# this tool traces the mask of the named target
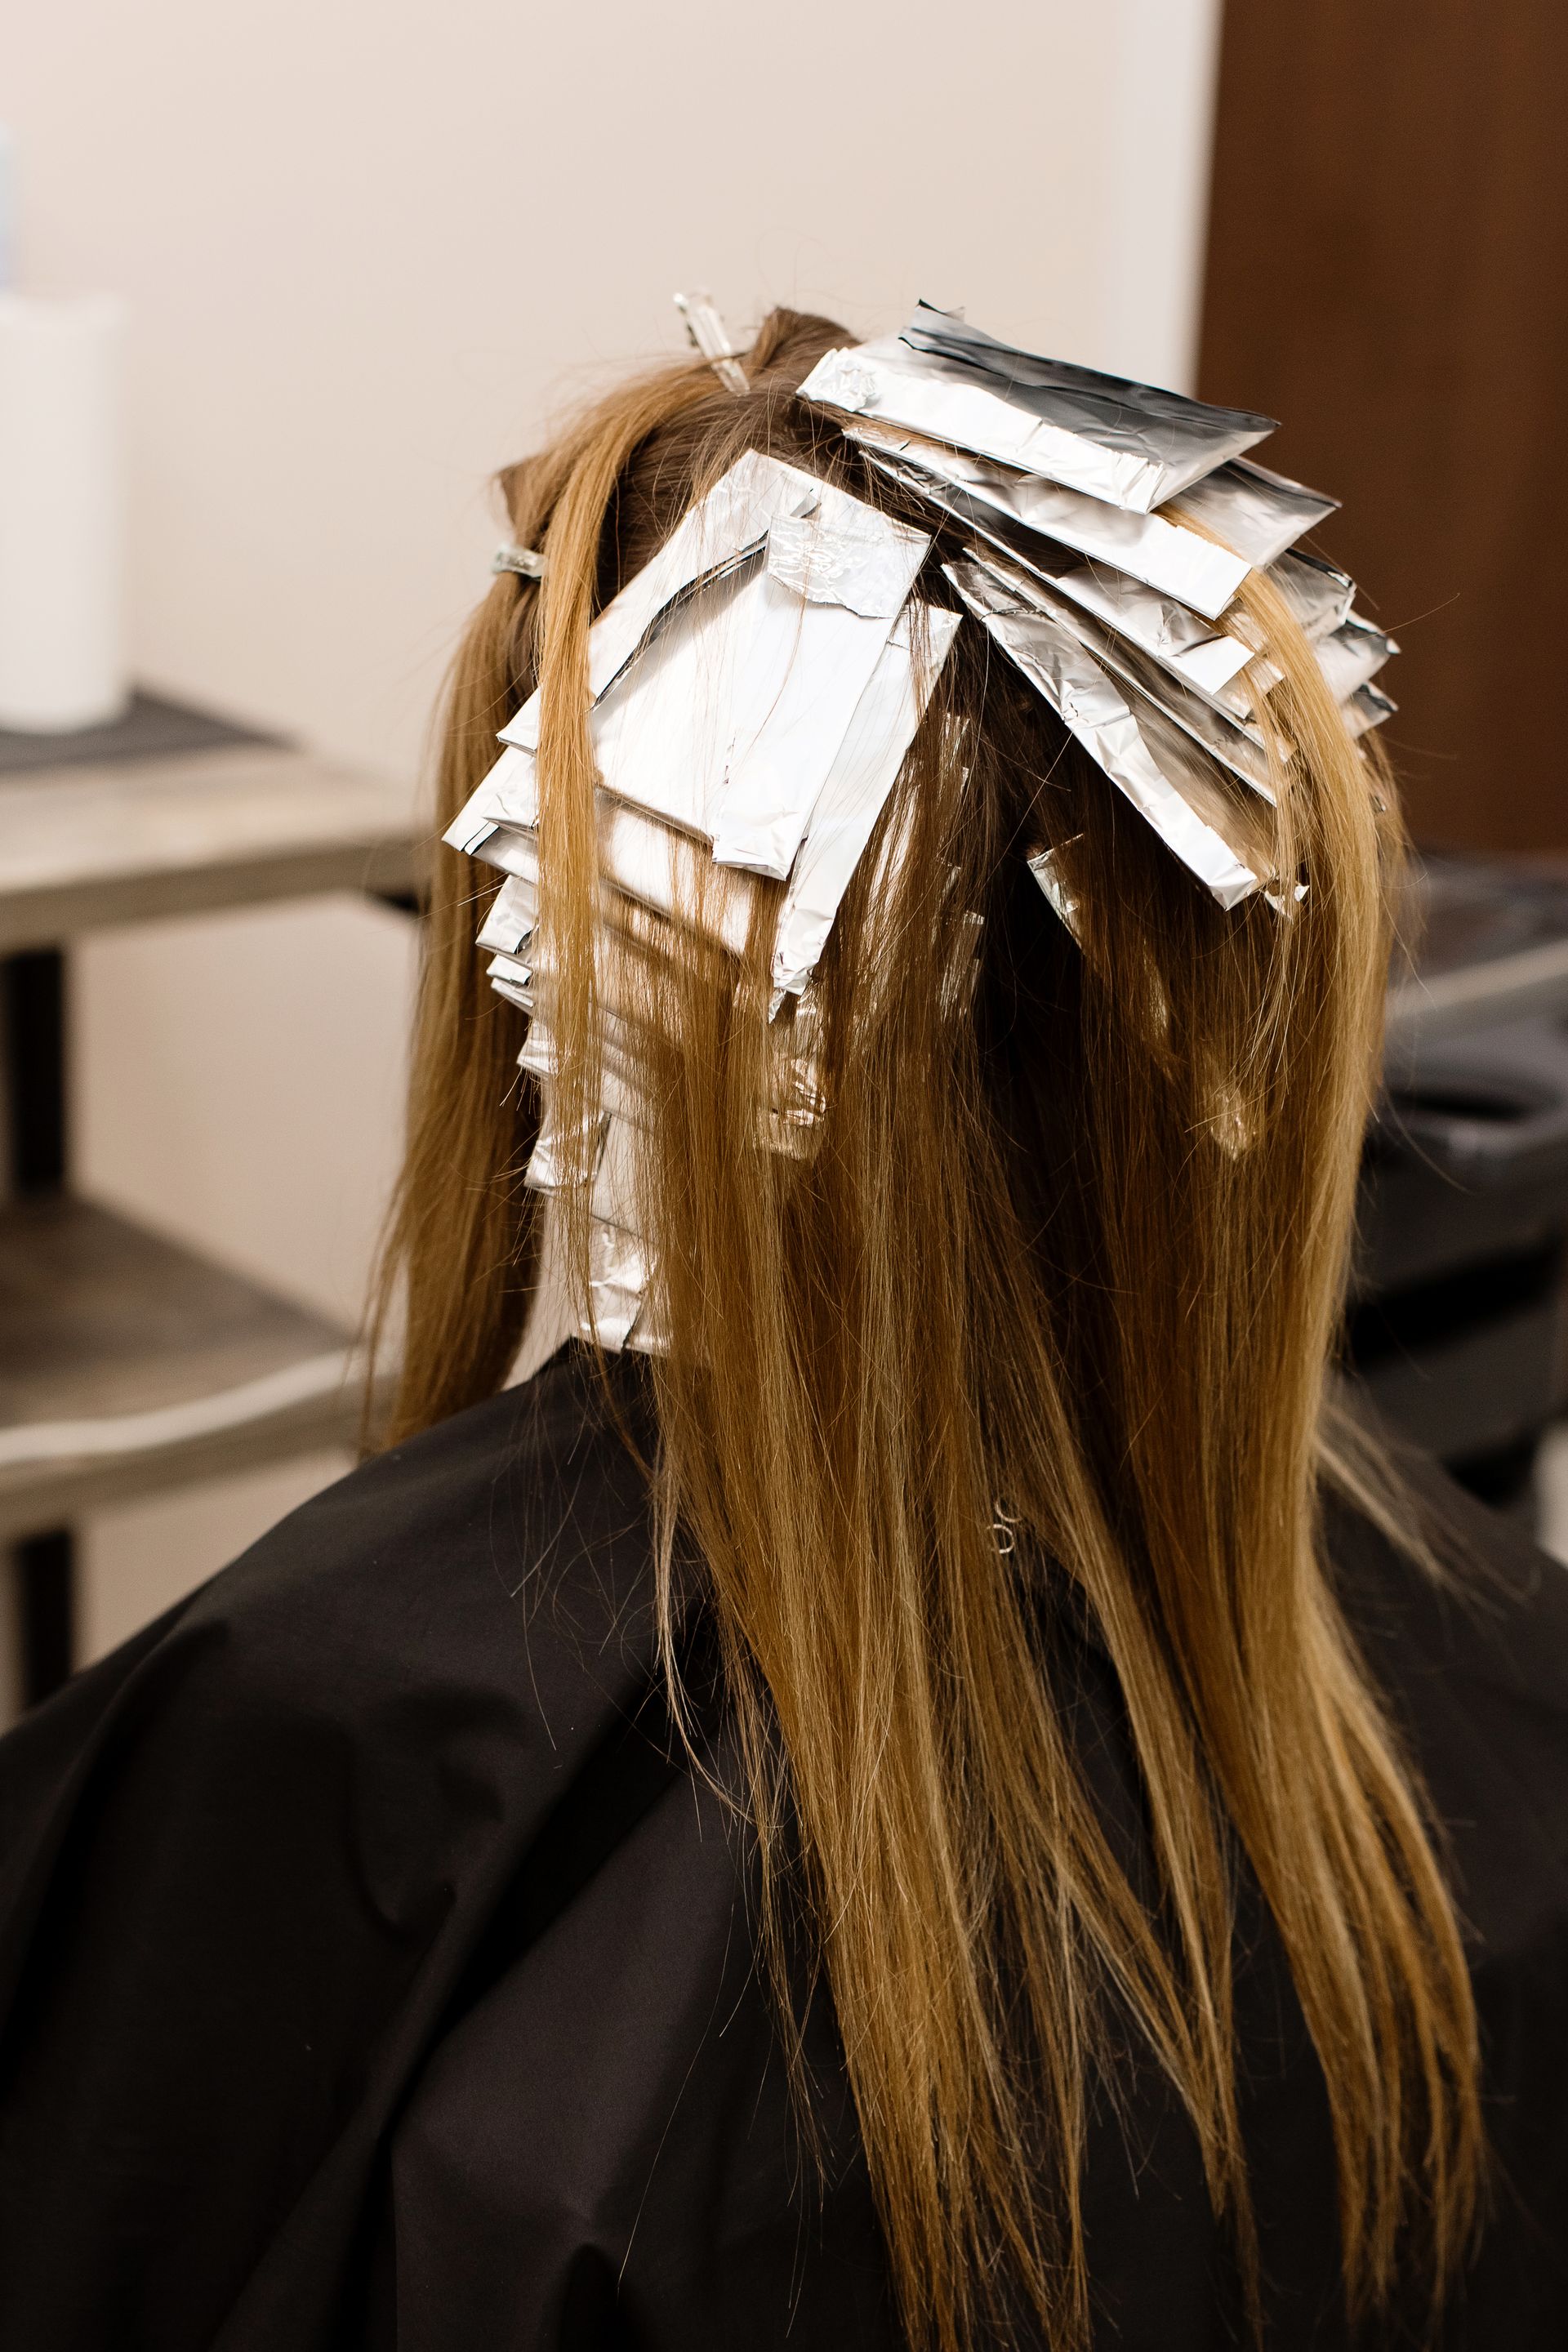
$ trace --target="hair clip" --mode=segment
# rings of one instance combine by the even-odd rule
[[[706,289],[688,294],[678,292],[672,298],[685,322],[688,337],[693,347],[710,362],[727,389],[739,395],[749,390],[748,382],[722,320]]]
[[[491,563],[491,572],[496,575],[510,572],[524,578],[537,581],[542,578],[545,567],[543,555],[534,550],[513,543],[504,543],[496,549]]]

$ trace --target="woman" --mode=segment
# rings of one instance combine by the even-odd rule
[[[1395,1474],[1331,1402],[1327,1383],[1376,1046],[1397,827],[1364,725],[1379,714],[1339,578],[1257,530],[1324,508],[1241,457],[1268,424],[1050,366],[923,310],[900,341],[850,354],[832,325],[777,311],[739,361],[723,346],[618,391],[504,482],[514,538],[455,667],[442,767],[443,822],[405,1180],[389,1255],[407,1332],[388,1447],[41,1712],[7,1742],[1,2316],[13,2345],[489,2352],[489,2347],[1451,2345],[1541,2348],[1568,2341],[1568,1603],[1558,1572],[1423,1469]],[[549,1256],[579,1336],[512,1387],[548,1224]]]

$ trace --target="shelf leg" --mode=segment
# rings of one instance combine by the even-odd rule
[[[13,954],[0,962],[0,1196],[20,1197],[57,1192],[65,1184],[68,1160],[66,1055],[66,961],[61,951],[50,949]],[[74,1664],[75,1632],[74,1539],[68,1528],[38,1533],[10,1548],[16,1697],[24,1707],[44,1699],[68,1678]]]
[[[61,1528],[27,1538],[13,1547],[12,1560],[17,1633],[19,1698],[23,1707],[30,1707],[50,1696],[70,1677],[75,1658],[75,1545],[71,1531]]]

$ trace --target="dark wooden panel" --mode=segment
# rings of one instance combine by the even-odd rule
[[[1544,0],[1226,0],[1200,379],[1206,396],[1269,409],[1285,427],[1259,455],[1343,498],[1346,510],[1321,533],[1321,544],[1364,582],[1367,603],[1405,647],[1388,681],[1403,709],[1389,732],[1417,836],[1437,843],[1512,850],[1568,846],[1568,761],[1563,751],[1563,548],[1568,536],[1568,5]]]

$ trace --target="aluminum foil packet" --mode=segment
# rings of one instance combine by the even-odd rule
[[[1227,909],[1275,882],[1272,827],[1266,803],[1235,788],[1219,767],[1157,707],[1103,667],[1066,614],[1051,613],[973,555],[944,570],[965,604],[1173,853]]]
[[[544,1193],[587,1181],[592,1256],[582,1331],[602,1346],[658,1348],[658,1275],[635,1181],[660,1026],[679,1003],[659,986],[660,958],[687,954],[695,930],[717,986],[768,991],[768,1052],[755,1114],[758,1148],[804,1158],[815,1150],[824,1114],[817,966],[850,884],[878,841],[869,906],[893,910],[907,827],[882,819],[965,614],[985,631],[1176,856],[1224,908],[1260,895],[1282,915],[1303,895],[1278,876],[1273,792],[1291,756],[1264,704],[1279,679],[1241,591],[1254,570],[1267,572],[1308,637],[1352,735],[1380,723],[1394,708],[1375,680],[1396,646],[1355,611],[1350,580],[1300,544],[1335,504],[1249,456],[1273,421],[1016,349],[924,303],[899,336],[826,354],[799,392],[825,407],[898,499],[879,505],[756,449],[745,452],[593,624],[587,648],[599,879],[594,951],[603,1050],[597,1099],[580,1134],[559,1128],[555,1014],[562,979],[550,938],[548,859],[542,863],[538,695],[502,728],[498,759],[445,836],[502,877],[477,937],[494,989],[530,1017],[519,1063],[541,1081],[544,1113],[526,1181]],[[745,378],[705,297],[682,305],[695,341],[726,383]],[[943,1003],[966,1003],[978,969],[980,918],[967,917],[940,982]],[[1042,893],[1076,938],[1080,915],[1054,850],[1028,859]],[[963,613],[920,594],[938,532],[963,553],[942,566]]]
[[[1174,503],[1173,515],[1198,522],[1252,565],[1268,566],[1338,509],[1339,501],[1249,460],[1237,458],[1187,487]]]
[[[960,318],[922,304],[900,336],[829,352],[799,387],[799,396],[851,415],[867,416],[960,446],[1135,513],[1146,514],[1275,429],[1273,419],[1217,408],[1160,389],[1016,350],[967,326]]]
[[[756,943],[767,948],[773,998],[769,1075],[756,1117],[759,1144],[798,1158],[814,1150],[824,1103],[810,982],[845,892],[873,836],[961,621],[912,593],[931,537],[832,486],[755,451],[747,453],[605,610],[589,634],[590,730],[601,777],[596,798],[601,898],[595,950],[603,1051],[597,1124],[587,1137],[562,1138],[552,1118],[556,1053],[551,1013],[559,980],[541,906],[548,887],[541,867],[537,695],[502,729],[500,755],[445,836],[506,877],[479,929],[493,986],[531,1018],[521,1061],[543,1085],[546,1113],[525,1181],[547,1192],[592,1158],[594,1265],[584,1333],[603,1345],[649,1345],[652,1264],[618,1152],[647,1121],[647,1020],[659,991],[640,985],[639,961],[674,943],[667,926],[695,926],[734,960],[738,987]],[[622,1167],[612,1199],[606,1171]]]
[[[1058,593],[1055,584],[1010,559],[972,546],[966,561],[985,572],[1010,595],[1063,624],[1104,670],[1143,701],[1155,705],[1165,719],[1252,790],[1271,802],[1274,795],[1268,752],[1260,730],[1230,718],[1212,696],[1197,691],[1168,664],[1143,653],[1129,633],[1108,625],[1096,614]]]
[[[1252,565],[1203,533],[1162,515],[1136,515],[966,450],[948,446],[925,436],[860,417],[845,417],[841,428],[879,469],[944,511],[974,522],[983,509],[1100,563],[1105,563],[1214,621],[1229,604]],[[963,494],[952,501],[942,492]]]

